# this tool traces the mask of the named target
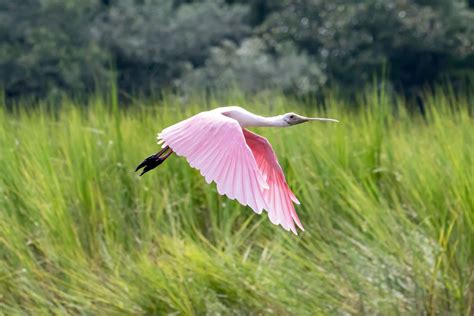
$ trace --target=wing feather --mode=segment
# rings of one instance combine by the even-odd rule
[[[209,164],[209,168],[210,168],[209,172],[206,177],[206,179],[207,183],[211,183],[212,179],[219,179],[218,177],[221,172],[226,161],[225,159],[226,153],[222,151],[218,151],[220,152],[214,157]],[[211,167],[214,166],[214,168]]]
[[[219,194],[226,195],[232,199],[237,199],[241,204],[250,206],[255,212],[260,213],[266,206],[264,192],[269,186],[261,174],[251,150],[246,144],[242,128],[237,121],[214,111],[203,112],[167,128],[158,134],[158,141],[163,147],[168,146],[179,156],[184,156],[192,167],[198,169],[208,183],[212,182],[216,183]]]
[[[228,192],[227,196],[232,199],[235,199],[235,194],[231,193],[233,192],[233,179],[235,170],[234,166],[234,162],[233,151],[230,156],[230,157],[226,163],[226,167],[221,173],[219,176],[219,180],[217,186],[219,191],[219,187],[221,192],[218,192],[223,195],[226,194],[223,192]]]
[[[295,223],[300,229],[304,230],[294,208],[293,203],[299,204],[298,200],[288,186],[281,168],[271,146],[265,138],[241,128],[237,121],[215,111],[209,111],[200,113],[190,118],[164,129],[158,136],[158,142],[162,147],[169,146],[178,156],[184,156],[192,167],[198,169],[208,184],[215,181],[219,193],[250,207],[257,213],[261,213],[263,209],[267,210],[271,223],[280,224],[284,229],[293,231],[296,235]]]
[[[245,129],[243,130],[246,142],[252,152],[259,169],[264,178],[267,182],[269,189],[264,191],[263,196],[265,200],[270,221],[275,224],[280,224],[284,229],[293,231],[296,235],[296,230],[295,223],[302,231],[304,229],[296,213],[293,203],[299,204],[298,200],[290,189],[287,183],[282,169],[270,144],[267,139]]]
[[[240,149],[236,154],[238,163],[236,164],[235,175],[234,188],[236,191],[237,199],[242,201],[246,201],[242,204],[247,206],[248,202],[246,199],[244,189],[245,189],[245,185],[243,181],[242,161],[240,156],[241,154]]]
[[[277,207],[275,198],[276,198],[275,194],[276,190],[276,187],[275,186],[271,186],[270,190],[270,194],[265,196],[265,197],[269,202],[271,206],[270,206],[268,210],[270,221],[274,224],[278,225],[279,223],[278,218]]]

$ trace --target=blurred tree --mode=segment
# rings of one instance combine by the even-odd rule
[[[221,1],[215,1],[207,0],[194,2],[165,0],[147,0],[143,1],[124,0],[114,2],[105,13],[98,18],[95,29],[97,37],[113,55],[119,72],[119,85],[121,89],[130,90],[146,90],[170,87],[173,80],[182,75],[183,71],[191,67],[203,65],[210,52],[211,47],[218,44],[224,39],[238,41],[248,34],[250,29],[246,22],[248,12],[247,8],[239,5],[228,5]]]
[[[445,77],[454,79],[474,74],[474,21],[473,0],[455,0],[239,0],[28,0],[18,1],[0,0],[0,87],[5,90],[7,97],[30,95],[41,97],[63,91],[78,94],[86,93],[107,82],[110,70],[116,71],[120,90],[128,91],[153,91],[176,86],[183,90],[217,88],[234,84],[248,91],[256,91],[270,87],[297,94],[312,93],[327,85],[341,86],[346,91],[354,91],[371,81],[372,76],[384,67],[389,69],[389,81],[401,91],[410,93],[425,85]]]
[[[226,0],[226,3],[233,4],[239,3],[245,5],[249,6],[249,20],[252,26],[258,25],[262,23],[266,18],[270,12],[269,9],[273,0]]]
[[[370,80],[373,74],[385,65],[390,67],[390,78],[398,86],[406,91],[432,81],[448,71],[457,63],[473,53],[474,35],[474,18],[459,1],[431,1],[419,0],[415,2],[404,0],[394,0],[390,1],[378,0],[355,1],[349,0],[322,1],[314,0],[278,0],[273,3],[273,12],[266,20],[260,29],[265,39],[275,47],[286,41],[294,42],[302,50],[307,52],[317,60],[326,72],[331,82],[342,86],[356,88]]]
[[[317,64],[311,61],[306,54],[298,53],[291,43],[288,44],[284,55],[273,54],[269,53],[268,48],[261,39],[254,37],[245,40],[238,46],[228,41],[220,47],[214,48],[210,57],[207,61],[205,66],[190,70],[182,77],[175,82],[181,90],[224,90],[232,88],[236,85],[241,89],[247,92],[257,92],[267,89],[276,89],[288,93],[305,94],[317,92],[325,83],[326,77]]]
[[[2,40],[0,44],[0,85],[5,91],[7,97],[12,97],[29,95],[36,96],[44,96],[62,91],[73,93],[83,93],[91,90],[106,77],[107,71],[105,67],[106,53],[91,39],[90,26],[98,7],[96,1],[67,1],[51,0],[47,1],[33,0],[16,1],[0,0],[0,36]]]

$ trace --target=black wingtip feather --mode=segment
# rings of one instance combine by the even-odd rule
[[[139,171],[142,168],[144,168],[141,173],[140,176],[155,168],[161,164],[164,160],[164,159],[160,157],[156,154],[155,154],[148,157],[143,161],[136,167],[135,172]]]

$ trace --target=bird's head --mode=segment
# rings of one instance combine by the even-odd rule
[[[335,122],[339,122],[338,120],[327,118],[314,118],[302,116],[295,113],[290,112],[283,115],[282,116],[282,120],[286,125],[287,126],[291,126],[303,123],[310,121],[322,121]]]

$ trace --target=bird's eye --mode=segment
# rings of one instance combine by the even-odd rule
[[[290,117],[288,118],[293,119],[294,117],[294,115],[290,115]]]

